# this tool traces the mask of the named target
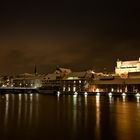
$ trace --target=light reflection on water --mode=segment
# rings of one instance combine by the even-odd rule
[[[62,139],[93,139],[100,140],[106,138],[106,139],[121,140],[125,139],[129,140],[133,139],[137,140],[140,136],[139,132],[140,128],[140,97],[134,97],[122,96],[118,97],[110,96],[98,96],[64,95],[54,96],[35,94],[6,94],[4,95],[0,95],[0,129],[1,139],[8,139],[12,134],[14,139],[18,137],[21,139],[57,139],[61,138]]]
[[[20,127],[21,123],[21,113],[22,101],[23,95],[22,94],[18,94],[18,102],[19,100],[18,105],[18,115],[17,122],[18,120],[17,124],[18,128]]]
[[[4,122],[5,127],[5,129],[8,123],[8,119],[9,105],[9,94],[6,94],[5,97],[5,113],[4,117],[5,115],[4,120],[5,124]]]
[[[126,96],[122,96],[123,100],[123,103],[127,102],[126,101]]]
[[[8,127],[12,125],[18,128],[19,129],[23,125],[27,127],[29,127],[32,123],[33,116],[34,114],[34,119],[37,119],[38,115],[38,106],[39,96],[38,94],[32,95],[34,94],[4,94],[6,95],[1,95],[1,100],[0,104],[2,104],[6,107],[2,108],[4,109],[4,121],[3,125],[5,129],[5,132],[7,132],[9,128]],[[33,112],[33,105],[35,109],[35,112]],[[36,99],[33,99],[34,98]]]
[[[119,139],[124,139],[124,138],[129,140],[133,139],[137,139],[137,136],[139,136],[137,129],[139,129],[140,127],[140,125],[138,119],[140,116],[139,112],[139,108],[137,108],[137,100],[135,97],[135,102],[130,102],[128,101],[128,97],[125,96],[121,98],[123,98],[123,103],[121,103],[121,102],[117,104],[116,109],[118,111],[116,111],[118,115],[118,118],[116,120],[117,127],[116,127],[119,134],[122,134],[122,137]]]
[[[96,136],[97,134],[96,139],[99,139],[100,133],[100,96],[96,96]]]
[[[109,96],[109,103],[112,104],[113,100],[112,96]]]

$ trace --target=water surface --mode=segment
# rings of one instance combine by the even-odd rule
[[[0,140],[48,140],[87,140],[102,140],[106,139],[115,140],[139,140],[140,134],[140,101],[139,97],[121,97],[87,96],[80,96],[64,95],[56,96],[36,94],[8,94],[4,95],[0,95]]]

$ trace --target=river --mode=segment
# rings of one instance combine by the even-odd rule
[[[106,140],[104,139],[113,140],[139,140],[140,136],[140,97],[131,97],[123,96],[118,97],[114,96],[86,96],[78,95],[80,96],[72,95],[58,95],[60,96],[37,94],[7,94],[3,95],[0,95],[0,140]]]

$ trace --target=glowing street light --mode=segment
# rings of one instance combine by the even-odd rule
[[[108,93],[109,96],[113,96],[112,95],[111,91],[110,93]]]
[[[136,93],[135,97],[136,95],[136,97],[140,97],[140,93]]]
[[[122,93],[122,96],[126,96],[126,93]]]
[[[100,96],[100,94],[101,93],[97,92],[96,96]]]

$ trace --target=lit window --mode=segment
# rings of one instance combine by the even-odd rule
[[[114,89],[112,87],[111,92],[114,92]]]
[[[68,91],[70,91],[70,87],[68,87]]]
[[[65,87],[63,87],[63,91],[65,91]]]

